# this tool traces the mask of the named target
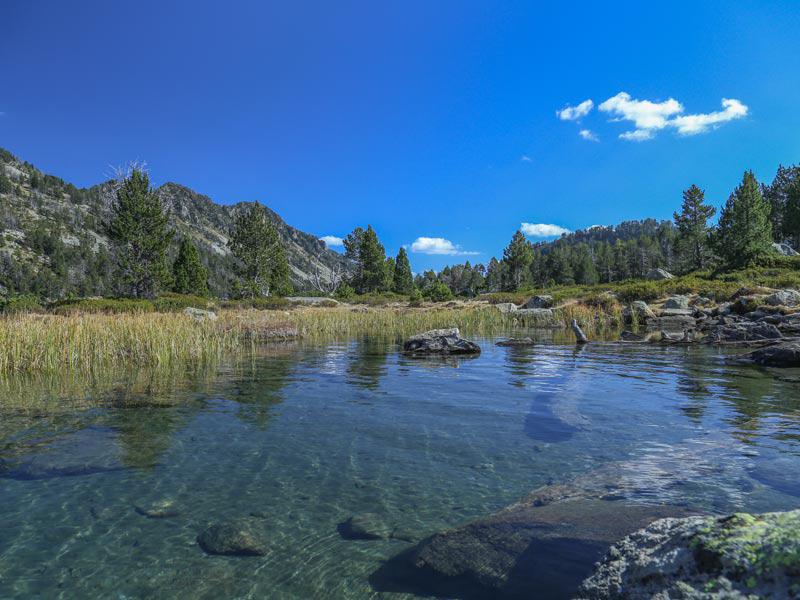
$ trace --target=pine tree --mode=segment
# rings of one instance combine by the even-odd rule
[[[494,257],[492,257],[489,262],[486,270],[485,281],[485,288],[491,292],[499,291],[501,289],[503,278],[504,265]]]
[[[678,243],[683,261],[689,270],[703,269],[708,262],[709,248],[708,242],[709,234],[708,220],[716,213],[716,209],[704,203],[704,191],[693,185],[683,192],[683,200],[681,213],[674,213],[674,222],[678,229]]]
[[[169,274],[166,264],[166,251],[174,234],[167,229],[168,217],[158,197],[150,186],[148,174],[139,169],[133,169],[121,183],[116,193],[116,200],[113,206],[113,215],[109,228],[109,236],[116,247],[116,258],[120,291],[125,295],[137,298],[153,298],[169,280]]]
[[[394,276],[396,267],[394,258],[390,256],[385,258],[384,265],[384,274],[385,278],[384,282],[382,286],[382,291],[393,291]]]
[[[751,170],[744,173],[742,182],[731,195],[722,210],[716,234],[716,244],[721,255],[729,267],[740,267],[756,264],[758,260],[770,251],[772,240],[772,226],[769,219],[770,207],[763,197],[755,177]]]
[[[265,208],[261,204],[255,203],[236,217],[233,230],[229,242],[229,246],[234,256],[238,261],[238,274],[240,279],[238,293],[246,297],[252,297],[287,294],[291,289],[288,261],[281,239]]]
[[[414,287],[412,271],[406,250],[401,246],[396,257],[393,284],[393,290],[399,294],[411,294]]]
[[[797,178],[788,188],[783,223],[784,235],[793,245],[795,249],[800,248],[800,178]]]
[[[359,269],[361,274],[360,289],[357,288],[360,293],[369,293],[382,291],[386,279],[385,270],[385,252],[384,248],[379,241],[375,231],[370,224],[363,234],[359,248],[358,259]]]
[[[526,239],[522,232],[518,230],[512,238],[508,246],[504,249],[503,258],[503,262],[507,268],[506,277],[504,281],[504,288],[508,291],[514,291],[520,288],[524,280],[525,274],[529,267],[533,257],[530,243]]]
[[[362,275],[359,257],[360,248],[365,231],[362,227],[357,227],[343,239],[343,245],[345,249],[344,255],[353,267],[347,270],[351,272],[348,278],[349,286],[356,290],[360,290]]]
[[[785,167],[780,164],[772,183],[768,186],[763,186],[762,193],[765,200],[770,204],[770,219],[773,229],[773,239],[777,242],[783,242],[789,234],[785,223],[788,206],[788,195],[790,186],[800,178],[800,166],[795,166]]]
[[[0,194],[9,194],[14,191],[14,186],[10,179],[2,172],[2,165],[0,165]]]
[[[581,243],[575,249],[573,253],[573,269],[575,282],[582,285],[593,285],[599,283],[599,276],[596,268],[594,264],[590,250],[587,244]]]
[[[174,291],[181,294],[189,294],[201,296],[208,296],[208,272],[201,262],[198,249],[187,235],[181,241],[178,254],[173,265]]]

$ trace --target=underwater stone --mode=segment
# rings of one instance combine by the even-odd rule
[[[266,554],[266,549],[263,538],[263,533],[253,521],[248,519],[237,519],[231,521],[216,523],[210,526],[198,535],[197,542],[204,551],[210,554],[241,556],[262,556]]]

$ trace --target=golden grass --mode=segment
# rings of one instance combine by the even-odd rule
[[[0,318],[0,374],[72,371],[93,372],[97,369],[138,366],[169,367],[215,363],[229,353],[254,349],[261,341],[291,338],[295,335],[315,341],[364,337],[397,340],[425,330],[448,327],[459,327],[465,335],[492,335],[541,324],[510,314],[503,314],[491,305],[472,303],[449,306],[414,308],[402,306],[375,308],[342,306],[333,308],[306,307],[288,311],[222,310],[217,321],[197,321],[181,313],[146,313],[111,315],[45,315],[23,314]],[[573,317],[591,334],[613,326],[618,319],[619,307],[594,307],[573,303],[556,310],[557,325],[566,326]]]

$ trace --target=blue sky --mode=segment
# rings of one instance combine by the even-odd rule
[[[646,217],[669,218],[680,202],[680,192],[694,182],[706,190],[708,199],[720,205],[748,167],[760,178],[771,179],[778,164],[800,163],[800,10],[795,2],[594,3],[474,2],[152,2],[54,2],[11,0],[3,3],[0,48],[0,144],[43,169],[80,185],[95,184],[114,166],[136,158],[146,160],[155,183],[178,181],[223,203],[259,199],[295,226],[321,236],[343,236],[355,226],[372,223],[390,253],[422,237],[411,257],[415,272],[466,259],[482,262],[499,253],[520,224],[551,224],[570,229]],[[530,234],[547,233],[547,228],[529,227]]]

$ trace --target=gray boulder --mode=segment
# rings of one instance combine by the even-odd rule
[[[501,313],[506,314],[516,312],[518,308],[516,304],[512,303],[499,303],[493,306]]]
[[[644,322],[648,319],[656,318],[655,314],[646,302],[642,301],[633,301],[623,312],[623,318],[628,322],[635,320],[640,323]]]
[[[197,542],[204,551],[210,554],[241,556],[262,556],[266,554],[266,547],[263,536],[263,532],[255,521],[251,519],[237,519],[235,520],[213,524],[198,535]]]
[[[674,276],[666,270],[659,268],[654,269],[650,269],[646,275],[646,279],[654,281],[661,280],[669,280],[674,279]]]
[[[208,321],[215,321],[218,319],[218,315],[214,311],[207,310],[191,307],[186,307],[183,312],[186,315],[199,322]]]
[[[774,306],[797,307],[800,303],[800,292],[794,289],[783,289],[785,290],[780,290],[766,297],[765,302],[770,305]]]
[[[320,305],[321,306],[333,306],[341,304],[336,300],[326,296],[313,296],[309,297],[299,296],[297,297],[288,297],[286,298],[290,303],[314,306]]]
[[[180,511],[172,499],[167,498],[146,504],[139,504],[134,507],[137,513],[148,518],[157,519],[175,517],[180,515]]]
[[[553,325],[555,322],[555,316],[553,310],[548,308],[523,308],[516,311],[515,315],[535,324],[544,325]]]
[[[789,244],[785,243],[773,243],[772,248],[779,254],[785,256],[797,256],[798,252],[793,249]]]
[[[590,577],[583,582],[576,595],[579,600],[641,600],[678,598],[702,600],[742,600],[758,598],[797,598],[800,575],[797,558],[800,554],[800,509],[790,512],[755,515],[741,513],[726,517],[695,517],[662,519],[627,537],[612,547]]]
[[[725,325],[718,325],[709,332],[708,341],[713,343],[757,341],[764,340],[777,339],[781,338],[781,333],[776,326],[768,323],[743,321]]]
[[[546,309],[551,308],[554,304],[554,298],[550,295],[537,295],[532,297],[524,304],[524,308],[531,309]]]
[[[781,344],[758,349],[745,357],[757,364],[765,366],[784,368],[800,368],[800,343],[794,342]]]
[[[687,296],[679,295],[675,295],[667,299],[664,305],[664,309],[689,309],[689,299]]]
[[[404,344],[403,349],[405,353],[416,355],[454,355],[479,354],[481,350],[478,345],[461,337],[458,328],[432,330],[410,337]]]

